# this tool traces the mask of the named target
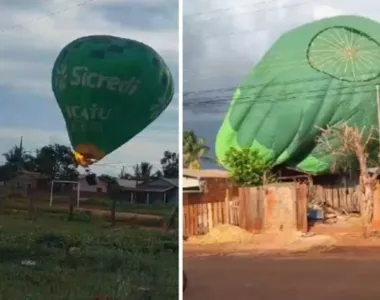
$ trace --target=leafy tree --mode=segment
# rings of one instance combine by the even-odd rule
[[[51,144],[43,147],[37,150],[36,154],[35,161],[37,167],[37,171],[50,177],[51,178],[63,180],[77,180],[79,173],[76,169],[78,166],[73,153],[70,147],[64,145],[56,144]]]
[[[20,143],[20,146],[15,145],[15,146],[11,148],[8,152],[3,154],[4,157],[6,161],[5,165],[12,165],[16,167],[16,171],[19,169],[24,169],[30,171],[36,171],[37,167],[35,161],[35,157],[23,149],[22,145]],[[7,170],[10,170],[9,166]]]
[[[164,177],[171,178],[178,178],[179,176],[179,156],[176,152],[165,151],[164,153],[164,157],[162,158],[160,162],[162,167],[163,175]]]
[[[132,177],[132,175],[125,171],[125,167],[122,167],[122,168],[118,176],[118,178],[123,179],[131,179]]]
[[[185,168],[196,169],[201,169],[201,160],[213,160],[207,156],[208,152],[209,152],[209,148],[206,144],[205,140],[202,138],[198,139],[198,138],[194,131],[190,130],[191,131],[184,131],[183,140],[183,165]]]
[[[264,161],[257,151],[255,151],[249,148],[245,148],[240,150],[232,148],[226,153],[224,162],[228,167],[230,174],[230,178],[236,183],[241,186],[258,186],[262,185],[266,183],[270,183],[275,181],[274,175],[270,173],[271,163]]]
[[[12,179],[16,174],[17,170],[18,170],[16,165],[7,163],[9,164],[0,165],[0,181],[2,182],[6,182]]]
[[[133,168],[133,173],[134,177],[143,179],[147,179],[151,178],[152,175],[153,165],[148,162],[141,162],[140,164],[136,164]]]
[[[163,174],[161,170],[159,170],[155,172],[152,176],[153,179],[157,179],[164,176],[163,175]]]
[[[102,174],[98,177],[101,179],[109,183],[115,183],[117,178],[113,176],[111,176],[107,174]]]

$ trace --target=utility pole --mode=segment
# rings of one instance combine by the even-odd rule
[[[23,147],[23,137],[21,136],[19,148],[18,159],[17,166],[17,170],[18,172],[22,171],[23,166],[22,163]]]

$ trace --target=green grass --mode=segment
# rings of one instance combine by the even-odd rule
[[[118,202],[116,207],[117,211],[124,212],[134,213],[139,214],[147,214],[160,216],[165,217],[172,212],[173,206],[169,205],[153,204],[148,205],[146,204],[132,204],[125,202]],[[111,209],[112,204],[112,200],[102,199],[91,199],[82,202],[81,205],[84,207],[88,206],[93,207],[102,207],[105,209]]]
[[[146,214],[160,216],[166,218],[171,212],[174,207],[170,205],[154,204],[149,205],[143,204],[132,204],[125,202],[118,202],[116,207],[116,211],[121,212],[125,212],[139,214]],[[81,201],[81,208],[94,208],[106,210],[110,210],[112,206],[112,200],[106,199],[88,199],[90,200]],[[49,199],[34,199],[35,206],[40,207],[45,207],[53,210],[55,206],[59,210],[68,206],[68,198],[58,198],[53,200],[53,206],[51,209],[49,206]],[[6,206],[23,206],[28,205],[28,200],[20,197],[15,198],[11,198],[6,200]]]
[[[25,220],[25,214],[0,215],[0,299],[24,300],[93,299],[97,296],[110,296],[113,300],[124,299],[145,299],[166,300],[178,298],[178,237],[154,231],[121,228],[117,230],[106,228],[102,220],[86,222],[80,219],[68,222],[54,216],[47,216],[41,217],[34,221]],[[26,266],[20,263],[24,260],[32,260],[38,263],[34,266]]]

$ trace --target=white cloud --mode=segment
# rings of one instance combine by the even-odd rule
[[[289,30],[301,25],[318,19],[345,14],[363,15],[380,21],[380,2],[368,0],[359,1],[328,0],[314,1],[290,0],[273,0],[263,1],[231,0],[221,1],[213,0],[207,1],[199,0],[185,1],[184,10],[184,91],[200,91],[224,88],[234,88],[244,79],[257,62],[280,36]]]
[[[0,85],[21,89],[47,97],[51,97],[50,84],[51,70],[55,59],[61,49],[71,41],[79,37],[94,34],[108,34],[135,39],[148,44],[158,51],[165,59],[173,63],[177,61],[178,43],[178,34],[176,29],[151,31],[134,29],[123,26],[119,23],[108,20],[101,13],[101,9],[113,3],[122,3],[118,1],[100,1],[92,2],[77,7],[73,5],[79,1],[71,1],[56,0],[52,1],[44,1],[41,9],[20,9],[21,5],[9,8],[5,7],[0,3],[0,37],[1,41],[0,52],[0,74],[6,74],[6,76],[0,76]],[[50,12],[57,12],[57,14],[46,17]],[[153,4],[145,1],[149,5]]]
[[[317,20],[333,17],[346,14],[345,13],[344,10],[337,9],[327,5],[321,5],[323,6],[316,7],[314,10],[314,19]]]
[[[173,69],[173,75],[177,73],[178,61],[178,40],[177,23],[168,29],[144,29],[144,26],[132,26],[126,17],[125,22],[117,22],[103,13],[111,5],[124,5],[126,11],[134,5],[145,6],[150,9],[170,3],[176,3],[172,0],[96,0],[92,2],[81,0],[1,0],[0,5],[0,100],[3,105],[11,104],[9,98],[2,97],[1,89],[6,89],[22,99],[29,98],[35,101],[51,101],[53,97],[50,85],[51,70],[55,59],[61,49],[72,40],[82,36],[97,34],[109,34],[138,40],[149,45],[158,51]],[[118,173],[122,165],[129,166],[142,161],[152,162],[157,167],[164,150],[178,151],[178,125],[177,118],[173,117],[173,111],[177,112],[176,96],[174,102],[160,118],[132,140],[108,156],[92,168],[95,172],[113,174]],[[4,153],[19,142],[22,135],[26,149],[35,149],[50,143],[61,143],[69,145],[68,137],[64,129],[56,131],[33,129],[33,124],[28,128],[8,128],[3,126],[0,130],[0,153]],[[151,19],[141,19],[142,25],[151,23]],[[18,111],[27,117],[30,112],[23,112],[19,106]],[[81,6],[74,6],[82,2],[90,2]],[[173,122],[172,128],[166,124],[171,121]],[[178,14],[173,5],[173,14]],[[52,13],[51,18],[46,16]]]

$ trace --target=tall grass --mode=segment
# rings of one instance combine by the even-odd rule
[[[109,296],[112,300],[123,299],[178,299],[178,237],[159,232],[134,229],[109,229],[96,222],[66,222],[56,218],[46,217],[33,221],[24,220],[21,216],[0,215],[0,299],[24,300],[71,299],[79,300],[94,299],[98,296]],[[28,260],[36,265],[24,265]]]

